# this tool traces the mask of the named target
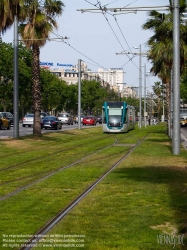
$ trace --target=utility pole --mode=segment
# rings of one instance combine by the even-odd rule
[[[81,59],[79,59],[78,62],[78,128],[81,129],[81,73],[82,75],[81,66]]]
[[[180,138],[180,38],[179,9],[179,0],[173,0],[173,125],[172,148],[172,152],[175,156],[180,154],[180,143],[181,145]]]

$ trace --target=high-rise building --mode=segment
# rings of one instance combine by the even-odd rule
[[[122,92],[123,89],[125,84],[124,81],[124,73],[125,73],[122,68],[111,68],[108,70],[102,69],[104,68],[99,68],[98,71],[99,77],[105,82],[109,83],[110,87],[119,92]]]

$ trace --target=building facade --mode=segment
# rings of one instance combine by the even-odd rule
[[[82,62],[81,63],[81,79],[90,81],[93,80],[100,82],[101,82],[102,87],[103,86],[109,85],[111,89],[112,89],[116,92],[122,97],[128,97],[126,96],[136,97],[136,91],[132,88],[127,86],[127,85],[124,81],[124,77],[125,71],[121,68],[111,68],[108,70],[104,70],[103,68],[99,68],[97,72],[93,72],[87,67],[86,63]],[[53,67],[53,63],[41,63],[41,68],[45,68],[51,72],[53,74],[57,76],[62,80],[63,80],[69,85],[78,83],[78,65],[68,64],[61,64],[57,63],[58,68]]]
[[[67,68],[68,67],[48,68],[52,74],[57,75],[60,79],[65,81],[66,83],[70,85],[70,84],[74,84],[78,83],[78,65],[73,65],[71,66]],[[98,74],[96,73],[91,72],[87,67],[87,66],[83,61],[81,64],[81,79],[84,80],[92,80],[101,81],[101,80]]]

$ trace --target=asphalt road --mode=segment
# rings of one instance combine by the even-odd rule
[[[187,127],[182,127],[181,130],[181,142],[185,149],[187,149]]]
[[[33,133],[33,128],[31,127],[22,127],[22,125],[20,122],[19,127],[19,136],[23,136],[28,135]],[[5,129],[1,130],[0,131],[0,139],[11,138],[13,137],[13,131],[14,127],[11,127],[10,130]],[[59,131],[71,130],[72,129],[78,128],[78,124],[70,125],[63,124],[62,127],[63,128]],[[57,130],[49,129],[45,130],[47,129],[42,129],[42,133],[51,132],[57,132]],[[89,126],[81,126],[81,128],[85,128]],[[102,126],[99,124],[97,124],[97,126]]]
[[[5,129],[1,130],[0,131],[0,139],[11,138],[13,138],[13,131],[14,127],[11,127],[10,130]],[[19,136],[23,136],[28,135],[33,133],[33,128],[31,127],[22,127],[22,125],[20,122],[19,127]],[[181,142],[183,146],[187,149],[187,127],[181,127]],[[78,128],[78,124],[73,124],[75,125],[62,125],[62,129],[60,131],[70,130],[73,129]],[[53,130],[53,129],[48,130],[42,129],[42,133],[51,132],[57,132],[57,130]],[[83,125],[80,127],[85,128],[89,126],[83,126]],[[97,126],[101,126],[101,124],[97,124]]]

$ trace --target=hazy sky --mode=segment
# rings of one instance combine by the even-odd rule
[[[147,50],[146,43],[149,37],[154,34],[149,31],[144,31],[141,27],[146,21],[148,17],[147,12],[141,12],[125,14],[113,16],[113,12],[105,15],[97,13],[82,13],[77,9],[98,9],[97,0],[64,0],[65,7],[62,16],[57,19],[59,28],[51,36],[51,38],[62,37],[67,37],[69,38],[66,43],[58,41],[48,41],[45,46],[41,49],[40,60],[42,62],[53,62],[55,66],[57,63],[68,64],[77,64],[79,59],[84,61],[92,71],[96,72],[98,68],[102,67],[106,69],[113,68],[123,68],[125,72],[124,81],[129,86],[139,86],[139,56],[135,56],[130,62],[129,58],[133,55],[115,55],[125,50],[130,52],[139,52],[139,50],[132,48],[142,46],[142,52]],[[124,7],[128,5],[128,7],[151,6],[165,6],[169,4],[169,0],[139,0],[135,1],[131,0],[101,0],[100,2],[101,6],[107,5],[107,8],[119,7]],[[13,42],[13,29],[9,29],[3,37],[2,36],[4,42]],[[151,87],[158,78],[151,76],[146,80],[148,90],[151,91]],[[142,57],[142,65],[146,64],[146,71],[148,72],[151,66],[146,57]]]

